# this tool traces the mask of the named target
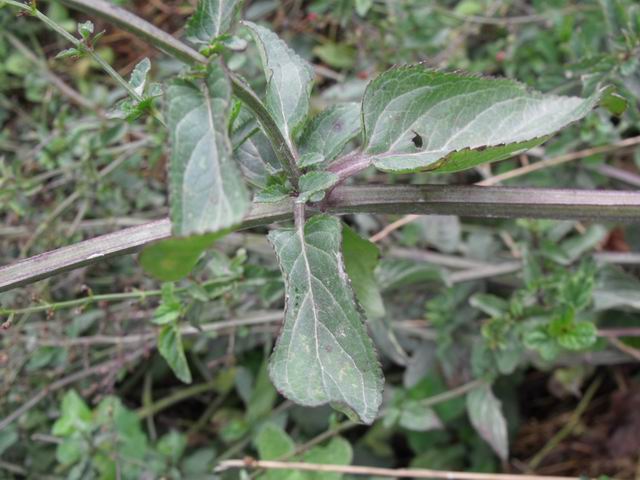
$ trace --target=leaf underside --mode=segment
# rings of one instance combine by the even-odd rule
[[[249,207],[249,196],[239,171],[233,161],[231,145],[227,132],[228,114],[231,96],[231,85],[220,63],[214,61],[209,64],[206,81],[198,82],[186,79],[179,79],[173,82],[168,90],[168,119],[172,148],[170,167],[171,220],[174,235],[183,236],[219,231],[240,223]]]
[[[301,58],[282,40],[273,32],[266,28],[245,20],[244,25],[249,28],[258,48],[267,80],[266,105],[291,148],[297,129],[306,118],[309,108],[309,101],[314,76],[313,71],[309,64]]]
[[[482,163],[504,159],[543,143],[550,135],[586,115],[598,103],[600,92],[588,98],[545,95],[529,90],[523,85],[512,80],[486,78],[434,71],[419,65],[390,69],[371,82],[364,95],[362,106],[365,152],[373,158],[374,165],[381,170],[395,172],[411,172],[423,170],[436,170],[440,172],[451,172],[466,169]]]
[[[217,37],[227,32],[239,15],[239,12],[242,2],[238,0],[199,0],[198,5],[193,15],[189,20],[186,27],[187,38],[194,43],[208,45]]]
[[[364,328],[363,316],[356,303],[343,263],[341,252],[341,224],[336,218],[325,215],[318,215],[308,220],[304,226],[295,229],[275,230],[269,234],[269,239],[275,250],[285,279],[286,295],[286,308],[284,326],[270,362],[270,375],[275,386],[283,394],[297,403],[308,406],[331,403],[355,414],[362,422],[373,423],[381,401],[382,375],[372,343]]]

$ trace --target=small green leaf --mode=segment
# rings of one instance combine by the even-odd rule
[[[16,430],[15,425],[11,425],[4,428],[0,433],[0,456],[13,445],[19,440],[19,436]]]
[[[493,449],[502,460],[506,461],[508,457],[508,439],[506,422],[502,412],[501,402],[495,397],[489,385],[484,385],[473,390],[467,394],[467,413],[472,424],[478,433]]]
[[[597,329],[593,323],[586,321],[576,321],[572,313],[560,316],[554,319],[549,326],[549,331],[552,337],[557,341],[559,345],[569,350],[584,350],[594,345],[597,339]],[[574,312],[570,309],[566,309],[572,312]]]
[[[300,202],[305,202],[311,199],[314,201],[320,201],[324,196],[324,192],[336,184],[340,179],[338,175],[332,172],[324,171],[313,171],[300,176],[299,183],[300,194],[298,198]]]
[[[91,35],[94,31],[94,25],[91,21],[88,21],[78,24],[78,31],[82,37],[85,41],[89,39]]]
[[[398,420],[400,426],[409,430],[425,432],[423,431],[438,430],[444,428],[444,426],[433,409],[424,407],[420,401],[408,401],[403,403]]]
[[[160,454],[170,459],[172,463],[176,463],[182,456],[187,446],[187,440],[186,436],[172,429],[170,432],[162,436],[158,442],[157,449]]]
[[[82,54],[82,52],[75,48],[69,48],[59,52],[55,57],[55,59],[59,59],[75,57],[80,57]]]
[[[231,144],[228,135],[228,118],[231,102],[231,84],[220,62],[212,61],[208,67],[206,82],[183,79],[175,80],[168,89],[168,120],[172,149],[169,171],[170,179],[171,220],[174,235],[185,236],[220,231],[240,223],[249,207],[249,196],[241,176],[232,158]]]
[[[373,0],[355,0],[355,8],[358,15],[362,17],[366,16],[369,11],[373,5]]]
[[[134,68],[131,74],[130,78],[129,83],[136,93],[140,95],[144,93],[147,77],[151,67],[151,61],[146,57],[138,63]]]
[[[228,32],[239,18],[240,8],[242,4],[242,0],[199,0],[197,7],[194,13],[187,23],[186,27],[187,39],[196,44],[209,45],[219,36]]]
[[[356,137],[361,129],[360,112],[357,103],[345,103],[328,108],[309,121],[305,126],[301,134],[299,142],[299,150],[302,155],[299,163],[301,167],[309,165],[309,162],[303,164],[304,157],[314,154],[321,156],[323,161],[330,162],[338,156],[349,141]]]
[[[157,325],[165,325],[178,319],[182,312],[182,306],[178,298],[175,296],[173,283],[165,283],[162,287],[162,300],[160,305],[156,308],[151,322]]]
[[[255,439],[255,443],[259,456],[261,460],[274,460],[286,455],[291,454],[295,449],[295,444],[289,435],[279,426],[273,423],[266,423],[260,430]]]
[[[185,383],[192,383],[192,378],[191,373],[187,362],[183,347],[181,335],[179,327],[174,323],[163,326],[161,330],[158,339],[158,350],[162,356],[178,378]]]
[[[83,399],[79,396],[75,390],[69,390],[62,399],[61,416],[54,424],[52,428],[53,435],[62,436],[68,436],[78,431],[82,432],[86,432],[91,429],[92,415],[91,411]]]
[[[139,257],[139,261],[146,273],[162,281],[171,282],[180,280],[189,274],[194,268],[203,252],[210,247],[219,238],[229,232],[225,230],[217,233],[193,236],[182,238],[171,238],[163,240],[145,247]]]
[[[277,392],[270,382],[268,372],[268,363],[265,359],[258,372],[255,384],[247,405],[246,412],[247,421],[252,424],[271,412],[277,398]]]
[[[466,169],[484,163],[505,159],[542,143],[552,134],[586,115],[600,100],[600,92],[585,99],[580,98],[545,95],[527,90],[524,85],[508,79],[492,79],[430,70],[421,65],[389,69],[370,83],[365,93],[362,104],[364,127],[364,152],[373,158],[374,165],[383,171],[412,172],[423,170],[436,170],[440,172],[452,172]]]
[[[314,152],[309,152],[303,154],[299,156],[298,163],[299,167],[303,168],[312,167],[320,164],[325,161],[325,157],[321,154]]]
[[[305,120],[309,109],[309,102],[314,76],[313,71],[309,64],[301,58],[292,50],[273,32],[266,28],[245,20],[243,24],[248,27],[254,38],[260,54],[267,81],[266,106],[272,115],[288,143],[293,150],[293,140],[296,134],[297,127]]]
[[[523,344],[529,349],[537,351],[543,360],[548,361],[554,360],[560,352],[560,349],[555,339],[550,335],[545,325],[539,325],[534,328],[527,330],[523,336]]]
[[[341,465],[349,465],[353,458],[353,450],[349,442],[340,437],[334,437],[326,445],[314,447],[303,455],[302,461],[309,463]],[[343,476],[343,474],[323,472],[305,472],[304,480],[340,480]]]
[[[605,108],[613,115],[617,116],[621,116],[626,110],[628,106],[627,99],[614,91],[608,90],[603,95],[600,101],[600,105]]]
[[[275,203],[283,200],[290,195],[290,190],[284,185],[279,183],[275,183],[266,187],[255,195],[254,201],[260,203]]]
[[[371,424],[375,418],[381,401],[382,375],[372,343],[365,331],[362,314],[358,309],[346,274],[341,253],[341,227],[338,219],[325,215],[318,215],[308,220],[305,225],[297,228],[271,231],[269,238],[275,250],[284,275],[287,301],[284,326],[270,362],[270,375],[277,389],[291,400],[306,406],[314,406],[331,403],[356,414],[361,421]]]
[[[81,438],[73,438],[67,438],[56,447],[56,460],[62,465],[71,465],[77,463],[82,457],[88,453],[89,447],[85,441]]]

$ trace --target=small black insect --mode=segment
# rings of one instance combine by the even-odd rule
[[[423,141],[422,136],[413,130],[412,131],[414,134],[414,138],[413,136],[412,141],[416,148],[422,148],[423,144]]]

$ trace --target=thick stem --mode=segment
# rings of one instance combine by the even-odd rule
[[[134,34],[157,48],[182,61],[189,64],[206,64],[209,60],[197,51],[160,29],[134,14],[105,0],[59,0],[70,7],[98,17]],[[292,183],[297,190],[299,172],[294,154],[289,147],[281,131],[260,99],[238,75],[228,72],[233,88],[233,93],[253,112],[270,142],[278,159],[289,176]]]
[[[383,186],[338,187],[331,194],[325,208],[330,213],[446,214],[472,217],[578,219],[631,222],[640,222],[640,193],[632,192],[491,187],[426,185],[395,185]],[[170,237],[170,220],[163,219],[92,239],[29,258],[0,269],[0,292],[36,281],[69,270],[101,261],[109,257],[135,252],[147,244]],[[240,229],[291,219],[293,208],[293,198],[271,204],[254,204]]]
[[[341,183],[347,178],[355,175],[368,167],[372,164],[372,158],[366,156],[358,150],[341,158],[329,166],[327,170],[332,172],[338,175]]]

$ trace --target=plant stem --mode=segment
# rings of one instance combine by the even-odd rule
[[[143,97],[135,91],[133,87],[107,62],[90,46],[87,45],[77,38],[72,35],[54,21],[40,11],[35,7],[11,0],[7,0],[6,3],[21,9],[29,13],[41,21],[54,31],[64,38],[70,43],[79,51],[87,54],[113,79],[123,88],[138,102],[143,101]],[[153,110],[152,114],[164,127],[166,125],[161,115],[157,112]]]
[[[180,389],[168,396],[148,406],[142,407],[136,411],[138,418],[143,419],[149,416],[153,415],[182,401],[189,398],[211,390],[215,387],[217,380],[214,380]]]
[[[17,315],[21,314],[34,313],[46,311],[50,312],[77,307],[83,307],[100,302],[114,302],[133,299],[143,301],[148,298],[161,296],[162,290],[137,290],[132,292],[108,294],[92,295],[87,297],[59,302],[54,303],[50,303],[18,309],[0,309],[0,315],[9,315],[13,314]],[[217,278],[202,283],[201,286],[205,287],[213,285],[227,283],[233,279],[226,278]],[[186,291],[189,287],[180,287],[175,289],[176,293]]]
[[[146,41],[157,48],[188,64],[206,64],[208,59],[192,48],[138,16],[124,9],[103,0],[61,0],[61,2],[72,8],[77,9],[110,22]],[[289,147],[282,133],[261,100],[239,76],[232,72],[228,72],[233,88],[233,92],[254,114],[271,144],[278,159],[289,176],[293,186],[297,189],[300,173],[295,159],[295,155]]]
[[[142,97],[130,86],[128,82],[91,48],[90,48],[63,28],[37,9],[29,5],[14,1],[6,1],[5,3],[16,7],[28,12],[33,16],[37,18],[65,39],[80,51],[85,52],[95,61],[100,65],[102,69],[127,91],[136,100],[141,101]]]
[[[555,435],[545,445],[532,459],[528,464],[528,467],[534,470],[544,459],[547,455],[557,447],[560,442],[570,434],[577,425],[581,417],[588,407],[591,401],[602,381],[602,377],[598,377],[590,385],[574,411],[566,425]]]
[[[484,186],[494,186],[504,181],[522,176],[543,169],[560,165],[572,161],[599,154],[603,154],[610,153],[625,148],[633,147],[640,144],[640,136],[636,136],[621,140],[612,144],[594,147],[549,158],[493,176],[477,183],[477,185]]]
[[[350,475],[362,475],[372,477],[412,478],[472,480],[575,480],[575,477],[544,476],[512,474],[460,472],[426,469],[405,468],[397,469],[351,465],[320,464],[316,463],[272,461],[266,460],[256,460],[250,457],[240,460],[221,460],[215,472],[221,472],[229,469],[238,468],[278,470],[294,470],[316,472],[327,472]]]
[[[77,105],[86,109],[95,111],[99,116],[103,117],[104,113],[99,106],[87,99],[81,94],[68,85],[59,77],[51,71],[49,69],[45,61],[39,58],[25,45],[16,37],[12,34],[8,32],[2,32],[7,39],[23,56],[36,65],[55,87],[70,100]]]
[[[336,214],[357,213],[442,214],[487,218],[520,218],[583,219],[629,222],[640,222],[640,193],[632,192],[492,187],[426,185],[393,185],[389,186],[342,186],[335,189],[327,200],[324,210]],[[0,268],[0,292],[36,281],[62,272],[98,262],[110,257],[135,252],[150,243],[170,237],[171,232],[169,219],[163,219],[98,237],[29,258],[4,267]],[[294,200],[290,198],[277,203],[267,204],[255,204],[238,229],[245,229],[291,219]]]

